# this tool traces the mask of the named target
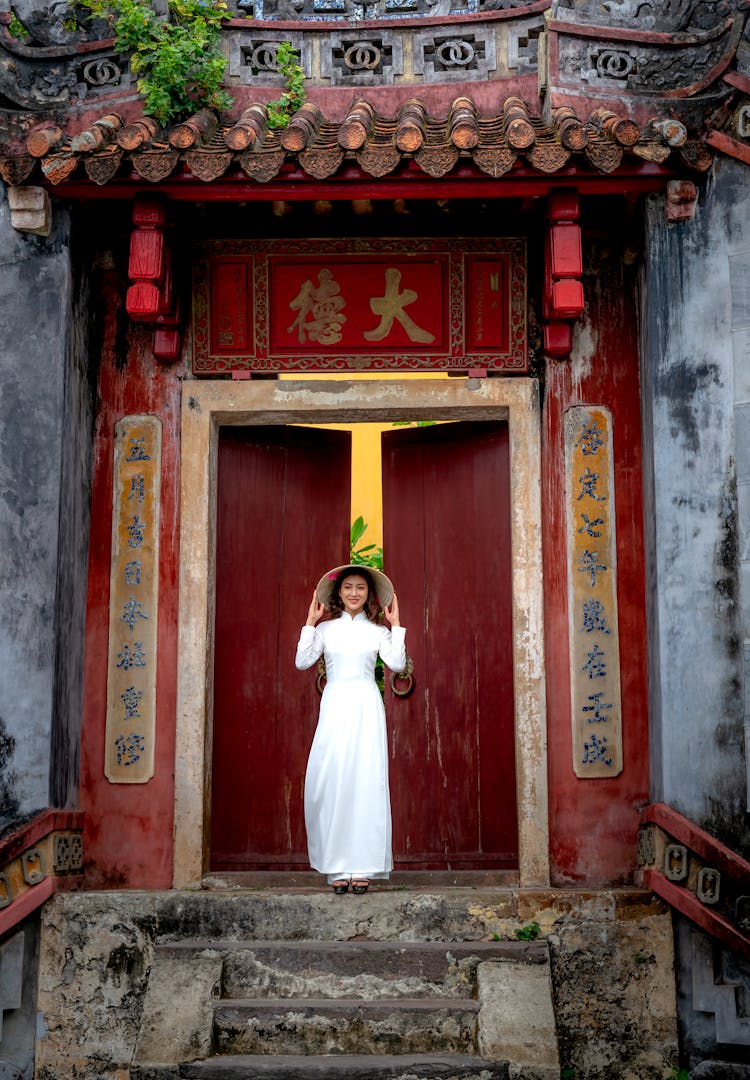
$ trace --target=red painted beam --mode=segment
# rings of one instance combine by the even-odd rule
[[[644,885],[667,903],[729,949],[743,956],[746,960],[750,960],[750,940],[742,935],[734,926],[716,912],[704,906],[692,892],[669,881],[663,874],[656,870],[646,870],[643,875]]]
[[[715,131],[711,131],[705,137],[705,142],[715,149],[720,151],[741,161],[746,164],[750,164],[750,146],[739,141],[721,132]]]
[[[750,864],[739,855],[727,847],[666,804],[659,803],[646,806],[641,812],[641,825],[654,824],[694,852],[710,867],[718,870],[724,875],[745,885],[750,881]]]
[[[24,892],[6,908],[0,911],[0,937],[17,926],[34,911],[58,891],[69,891],[79,889],[83,879],[80,875],[71,875],[64,877],[48,876],[38,885],[31,888]]]
[[[735,71],[726,71],[722,77],[723,81],[733,86],[750,96],[750,78]]]
[[[275,180],[260,184],[250,180],[242,172],[205,184],[186,171],[158,184],[158,193],[173,200],[200,203],[229,203],[253,201],[298,201],[371,199],[512,198],[547,197],[551,192],[574,188],[582,195],[631,194],[636,195],[662,190],[668,180],[682,176],[676,170],[645,161],[639,166],[621,168],[608,174],[582,172],[571,166],[549,175],[521,167],[500,178],[487,176],[468,164],[457,168],[448,178],[430,178],[413,163],[410,169],[374,179],[354,165],[345,167],[337,176],[324,181],[314,180],[297,167],[286,167]],[[154,193],[154,185],[133,173],[130,177],[113,180],[103,186],[81,180],[71,180],[49,187],[50,193],[59,197],[81,200],[131,199],[146,192]]]

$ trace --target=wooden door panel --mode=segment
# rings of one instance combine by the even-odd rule
[[[348,559],[348,526],[350,510],[350,435],[346,432],[290,427],[222,429],[218,457],[216,563],[216,619],[212,772],[211,866],[214,870],[245,869],[308,865],[303,813],[304,771],[319,707],[314,671],[299,674],[294,667],[294,650],[312,590],[324,568]]]
[[[415,691],[407,699],[388,698],[395,860],[403,866],[517,866],[517,837],[515,784],[508,436],[506,423],[459,423],[385,433],[383,437],[383,474],[386,570],[393,575],[407,629],[407,648],[415,663]]]

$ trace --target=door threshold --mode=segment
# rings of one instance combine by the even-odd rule
[[[374,881],[372,886],[379,891],[446,888],[493,888],[510,889],[519,887],[519,874],[517,870],[421,870],[407,871],[399,870],[391,873],[390,880]],[[243,889],[307,890],[314,891],[328,888],[325,876],[313,871],[214,871],[203,875],[202,886],[206,890]]]

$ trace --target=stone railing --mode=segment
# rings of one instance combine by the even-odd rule
[[[636,882],[648,888],[672,907],[724,946],[750,960],[750,863],[665,804],[658,803],[646,807],[641,813],[641,826],[638,839],[638,866]]]
[[[28,916],[58,890],[79,888],[83,870],[83,845],[82,834],[84,814],[78,811],[58,810],[45,810],[0,840],[0,936],[6,933]]]

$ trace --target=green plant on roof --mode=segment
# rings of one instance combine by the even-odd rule
[[[267,103],[268,126],[272,129],[279,130],[284,129],[293,115],[304,103],[306,99],[304,72],[299,62],[299,55],[289,42],[283,41],[278,44],[276,51],[276,68],[285,79],[285,90],[278,98]]]
[[[12,12],[8,28],[8,33],[17,40],[23,40],[31,36],[30,35],[29,31],[25,28],[16,15]]]
[[[117,49],[129,54],[131,70],[136,77],[138,90],[144,96],[144,112],[163,124],[204,107],[217,109],[230,108],[234,99],[221,87],[227,62],[220,48],[221,23],[228,17],[225,0],[167,0],[169,16],[165,19],[158,16],[146,0],[80,0],[94,16],[106,18],[111,23]]]

